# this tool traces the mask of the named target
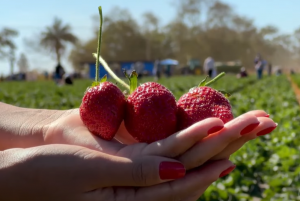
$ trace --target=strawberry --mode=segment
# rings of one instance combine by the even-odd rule
[[[106,140],[111,140],[115,135],[124,117],[125,104],[126,102],[125,97],[118,87],[111,83],[106,81],[106,75],[99,81],[99,62],[101,42],[103,18],[102,15],[102,9],[103,8],[99,7],[100,21],[100,26],[98,38],[98,45],[97,54],[93,54],[96,58],[96,80],[93,84],[92,87],[87,90],[82,100],[82,103],[80,107],[80,116],[83,122],[86,126],[90,132],[101,137]]]
[[[111,140],[115,135],[124,117],[125,101],[126,103],[125,97],[118,87],[112,83],[105,81],[96,86],[89,88],[82,99],[82,103],[80,107],[80,115],[83,122],[91,133],[97,135],[106,140]]]
[[[203,120],[210,117],[216,117],[221,119],[225,123],[233,119],[233,115],[231,110],[231,106],[227,98],[220,92],[212,88],[207,86],[208,85],[214,82],[225,74],[223,73],[211,81],[206,83],[206,79],[202,81],[198,87],[193,88],[187,93],[182,96],[177,102],[178,110],[177,118],[178,122],[178,130],[184,129],[199,121]]]
[[[176,116],[177,110],[176,102],[175,98],[171,92],[165,87],[157,83],[153,82],[148,82],[143,84],[138,87],[128,96],[126,104],[126,109],[125,116],[124,120],[126,128],[133,137],[140,142],[144,142],[149,143],[165,138],[176,132],[176,126],[177,120]]]

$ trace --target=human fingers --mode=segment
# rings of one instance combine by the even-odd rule
[[[162,157],[158,156],[149,156],[137,157],[133,159],[109,155],[101,153],[96,154],[98,155],[93,156],[92,160],[89,159],[90,162],[85,164],[93,174],[89,174],[92,182],[93,180],[93,188],[109,187],[114,186],[147,186],[154,185],[183,177],[185,174],[185,167],[179,162],[175,160]]]
[[[184,153],[189,149],[195,144],[201,140],[209,135],[221,130],[224,126],[223,122],[218,118],[210,118],[202,121],[198,122],[191,126],[168,137],[168,138],[154,142],[146,146],[143,150],[142,154],[149,155],[158,155],[168,157],[175,157],[180,155]]]
[[[206,189],[210,185],[219,178],[228,174],[236,167],[228,160],[221,160],[219,161],[215,161],[204,165],[198,169],[194,170],[190,172],[183,178],[173,181],[154,186],[149,187],[145,188],[141,188],[136,192],[136,196],[134,200],[141,200],[146,201],[150,200],[163,201],[172,201],[176,200],[180,201],[185,199],[195,192],[202,194]]]
[[[229,122],[224,125],[224,129],[205,138],[198,142],[194,146],[179,157],[178,156],[178,160],[182,162],[188,170],[199,166],[203,164],[211,158],[221,152],[225,148],[232,142],[238,139],[243,135],[248,133],[256,127],[258,126],[259,122],[257,118],[251,114],[245,114],[236,118]]]
[[[211,158],[211,160],[218,160],[220,159],[229,158],[231,154],[232,154],[238,150],[246,143],[249,141],[254,139],[262,135],[264,135],[268,134],[274,130],[277,126],[277,125],[272,119],[265,117],[258,117],[258,121],[260,122],[259,126],[249,133],[243,136],[229,144],[223,151]]]
[[[266,112],[267,111],[261,110],[253,110],[246,113],[247,114],[251,114],[257,117],[268,117],[271,115]]]

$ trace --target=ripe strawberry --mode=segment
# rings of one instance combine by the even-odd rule
[[[101,137],[106,140],[111,140],[116,133],[124,117],[125,104],[126,102],[125,97],[118,87],[112,83],[105,81],[96,86],[89,88],[82,99],[82,103],[80,107],[80,115],[83,122],[89,130],[92,133]]]
[[[152,82],[141,84],[127,99],[125,116],[124,120],[126,128],[133,137],[140,142],[150,143],[158,140],[163,139],[176,132],[176,125],[177,121],[176,116],[177,110],[176,101],[172,93],[168,89],[158,83]]]
[[[215,81],[225,74],[220,75],[216,79],[206,84],[206,79],[197,87],[193,88],[187,93],[182,96],[177,102],[178,110],[177,118],[178,124],[178,131],[186,128],[197,122],[210,117],[216,117],[221,119],[225,123],[233,119],[233,115],[231,110],[231,106],[227,98],[220,92],[210,87],[207,87],[207,85]]]
[[[102,9],[103,8],[99,7],[100,21],[100,25],[98,39],[98,43],[97,54],[93,54],[96,58],[96,78],[91,88],[87,90],[82,100],[82,103],[80,107],[80,116],[83,122],[86,126],[90,132],[101,137],[106,140],[111,140],[115,135],[124,117],[125,105],[126,102],[125,97],[118,87],[111,83],[106,81],[106,75],[99,81],[99,61],[101,45],[103,17],[102,16]]]

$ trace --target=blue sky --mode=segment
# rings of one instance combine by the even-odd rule
[[[102,6],[104,15],[110,11],[115,6],[128,9],[135,19],[139,20],[144,12],[150,11],[157,15],[160,19],[162,24],[165,24],[175,17],[175,10],[176,0],[89,0],[87,1],[79,0],[12,0],[0,0],[0,30],[4,27],[10,27],[18,30],[20,34],[15,40],[18,47],[16,55],[18,57],[23,51],[28,58],[31,69],[36,68],[52,70],[55,65],[55,60],[48,55],[37,54],[31,51],[24,43],[24,38],[32,38],[47,26],[51,24],[55,16],[62,18],[65,23],[71,24],[74,32],[81,40],[88,40],[93,34],[93,25],[92,16],[98,14],[97,8],[100,4]],[[270,25],[278,27],[281,33],[292,33],[296,28],[300,27],[300,14],[299,10],[300,6],[300,0],[223,0],[223,2],[230,4],[238,14],[246,16],[254,20],[255,24],[259,27]],[[0,74],[9,74],[9,62],[3,59],[0,63]],[[63,59],[63,63],[69,71],[72,65],[67,61],[67,53]]]

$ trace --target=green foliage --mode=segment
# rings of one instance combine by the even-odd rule
[[[269,135],[262,136],[248,143],[230,158],[238,167],[229,175],[211,185],[199,200],[202,201],[249,201],[256,197],[264,201],[295,200],[300,200],[299,194],[300,184],[300,156],[300,136],[296,134],[300,133],[300,110],[294,94],[289,82],[285,76],[274,76],[258,81],[253,77],[238,79],[235,76],[227,75],[220,80],[212,84],[215,89],[228,91],[232,95],[229,99],[233,107],[233,112],[235,116],[242,114],[250,110],[265,109],[278,124],[278,128]],[[0,101],[23,107],[57,109],[66,109],[79,107],[85,90],[90,84],[91,80],[75,80],[74,86],[66,86],[58,87],[52,82],[6,82],[0,83]],[[171,90],[177,99],[191,88],[197,86],[205,76],[181,76],[183,77],[162,78],[159,82]],[[141,78],[138,83],[153,81],[152,78]]]
[[[299,154],[300,148],[300,138],[296,134],[300,132],[299,120],[300,114],[299,106],[289,82],[285,76],[279,76],[265,79],[254,84],[248,85],[242,90],[234,94],[230,99],[235,116],[250,110],[263,109],[271,114],[271,118],[275,120],[279,125],[277,129],[269,135],[258,138],[248,143],[232,156],[231,159],[237,166],[236,170],[226,178],[215,183],[199,200],[237,200],[252,200],[254,196],[265,200],[299,200],[298,192],[300,185],[300,179],[299,175],[300,169],[298,166],[300,162]]]
[[[299,88],[300,86],[300,75],[292,75],[291,77],[294,82],[298,85]]]

